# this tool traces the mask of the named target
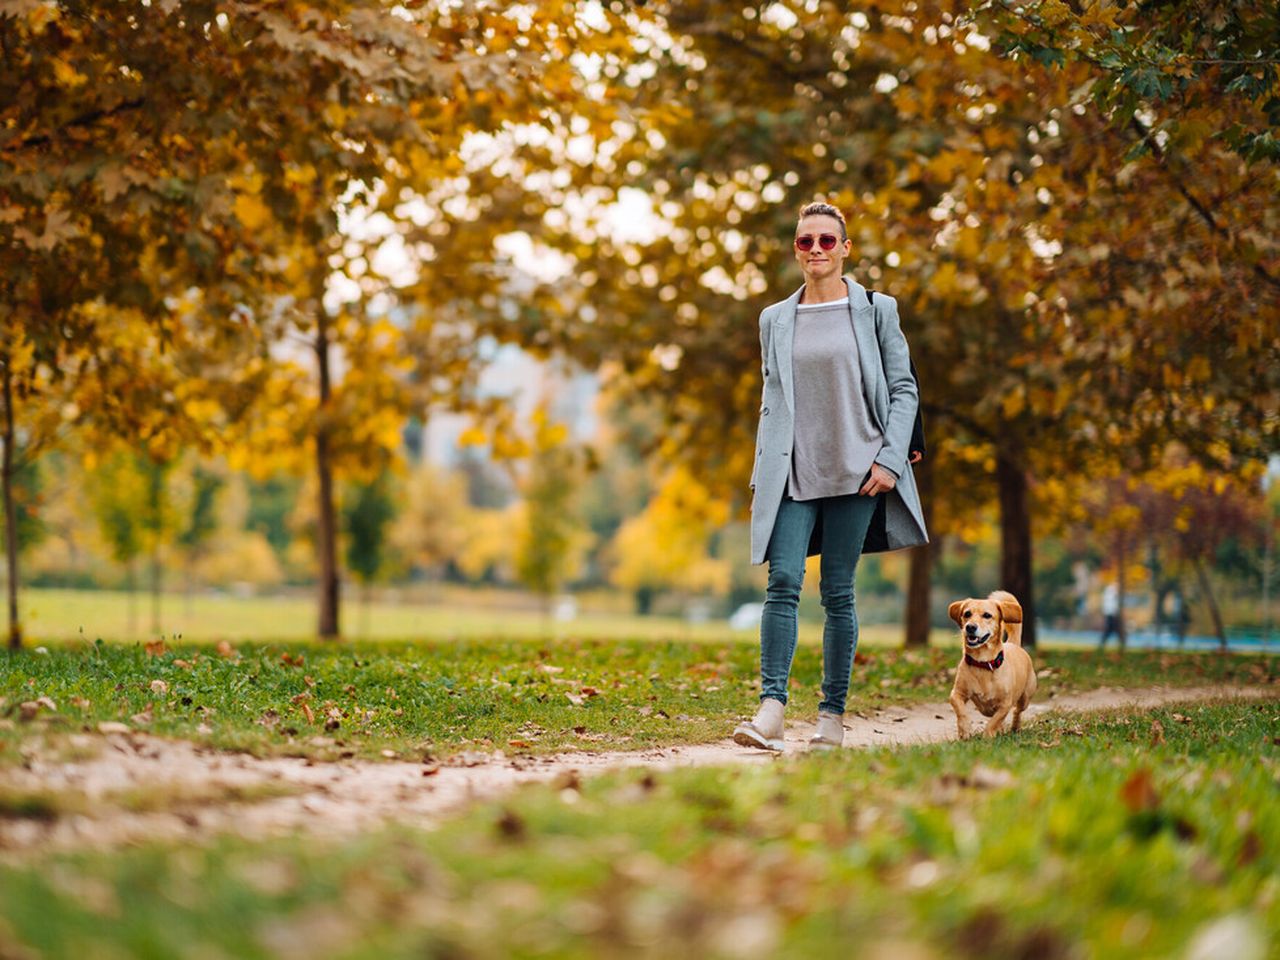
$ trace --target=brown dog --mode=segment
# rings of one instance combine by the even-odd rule
[[[1021,717],[1038,685],[1030,655],[1021,647],[1022,609],[1016,598],[1006,591],[995,591],[985,599],[967,599],[954,602],[949,606],[949,616],[960,626],[964,651],[949,700],[955,712],[959,737],[966,737],[963,710],[965,703],[972,701],[982,715],[991,718],[985,729],[986,736],[995,736],[1009,713],[1013,711],[1012,730],[1019,730]]]

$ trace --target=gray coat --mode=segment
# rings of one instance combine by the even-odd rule
[[[862,552],[866,553],[910,547],[928,542],[920,501],[908,458],[908,446],[918,403],[918,389],[910,371],[908,346],[900,327],[896,299],[876,292],[874,309],[868,301],[865,289],[850,277],[844,277],[849,290],[850,318],[856,339],[868,410],[885,441],[875,461],[898,477],[895,488],[883,497]],[[763,564],[779,507],[787,486],[794,439],[794,393],[792,351],[796,311],[804,286],[785,300],[765,308],[759,319],[764,388],[757,435],[755,465],[751,480],[752,491],[751,563]],[[821,524],[817,524],[807,552],[810,556],[821,551]]]

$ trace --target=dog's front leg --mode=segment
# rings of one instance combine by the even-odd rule
[[[959,693],[958,689],[953,688],[949,701],[955,713],[957,725],[957,731],[959,739],[967,739],[967,734],[964,719],[964,707],[967,699]]]
[[[988,737],[994,737],[1000,731],[1004,721],[1009,714],[1013,707],[1013,702],[1005,704],[990,720],[985,729],[985,735]]]

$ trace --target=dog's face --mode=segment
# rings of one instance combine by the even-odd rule
[[[953,602],[949,608],[949,615],[960,627],[966,649],[975,650],[989,643],[994,647],[1001,643],[1002,611],[1000,603],[994,600],[970,598]]]

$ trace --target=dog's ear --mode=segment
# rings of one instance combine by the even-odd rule
[[[1007,623],[1019,623],[1023,622],[1022,608],[1016,599],[1000,600],[998,604],[1002,620]]]
[[[949,617],[959,625],[961,612],[966,600],[958,600],[950,604],[949,609]]]

